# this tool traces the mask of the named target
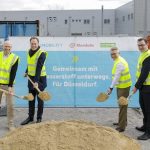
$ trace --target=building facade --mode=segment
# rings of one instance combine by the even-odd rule
[[[103,36],[116,36],[120,35],[137,36],[145,35],[150,33],[150,20],[149,16],[150,12],[150,1],[146,0],[134,0],[116,9],[112,9],[106,10],[107,9],[93,10],[50,10],[28,11],[0,11],[0,38],[6,38],[9,36],[31,36],[35,35],[40,36],[63,37],[78,36],[84,37]]]

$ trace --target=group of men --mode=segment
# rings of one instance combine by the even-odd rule
[[[140,127],[136,127],[136,131],[137,130],[145,133],[143,134],[136,139],[141,140],[146,140],[150,139],[150,51],[148,48],[148,43],[146,39],[142,38],[141,38],[137,40],[137,45],[140,52],[140,54],[137,65],[137,69],[136,76],[137,80],[131,92],[136,93],[138,89],[139,91],[139,103],[143,113],[143,125]],[[132,84],[131,77],[128,64],[126,60],[122,57],[120,55],[119,51],[117,47],[111,48],[111,51],[110,51],[112,59],[114,60],[114,64],[112,70],[112,82],[109,89],[107,91],[110,95],[114,87],[116,87],[117,91],[117,97],[118,99],[122,96],[127,98],[129,96],[130,88]],[[119,118],[117,123],[113,123],[113,125],[119,126],[115,129],[120,132],[124,132],[127,125],[127,105],[121,106],[123,105],[120,105]]]
[[[38,102],[37,119],[36,123],[40,123],[42,120],[43,108],[44,102],[38,97],[38,93],[35,87],[38,87],[42,92],[46,88],[47,84],[46,75],[45,61],[47,56],[46,52],[40,48],[39,43],[39,39],[36,37],[30,37],[30,48],[27,55],[27,67],[24,77],[29,76],[33,80],[34,84],[33,86],[28,80],[29,93],[32,93],[34,97],[34,101],[29,101],[29,109],[28,118],[24,120],[21,124],[22,125],[28,124],[34,120],[35,108],[35,98],[37,97]],[[133,89],[132,92],[135,93],[139,90],[139,101],[143,114],[143,125],[140,127],[136,127],[136,129],[145,133],[137,138],[140,140],[146,140],[150,138],[150,79],[150,51],[148,48],[148,44],[145,38],[140,38],[137,42],[138,48],[141,53],[138,60],[137,67],[137,72],[136,74],[137,80]],[[3,51],[0,52],[0,88],[8,90],[10,94],[6,94],[7,112],[8,123],[8,127],[10,130],[14,130],[13,113],[13,98],[12,93],[14,92],[13,87],[14,83],[19,61],[19,57],[11,52],[12,46],[11,41],[5,41],[3,45]],[[117,47],[113,47],[110,51],[112,59],[114,60],[114,64],[112,70],[112,82],[107,92],[110,94],[115,86],[117,89],[117,96],[118,100],[121,96],[127,97],[129,96],[130,88],[132,84],[130,72],[129,67],[127,62],[124,58],[120,56],[120,53]],[[127,125],[127,106],[119,106],[120,109],[118,122],[113,124],[119,126],[115,129],[120,132],[124,132]],[[2,98],[2,92],[0,92],[0,101]]]
[[[38,96],[38,92],[35,87],[37,87],[42,91],[46,88],[47,84],[45,61],[47,56],[47,52],[46,52],[40,48],[39,43],[39,39],[36,37],[31,37],[30,40],[30,49],[28,50],[27,59],[27,67],[24,77],[29,76],[34,83],[34,85],[29,82],[31,81],[28,81],[28,86],[29,92],[30,94],[31,92],[34,97],[34,101],[29,101],[29,109],[28,118],[24,120],[21,124],[22,125],[28,124],[34,120],[35,108],[35,100],[37,95],[38,102],[37,119],[36,123],[40,123],[42,120],[43,108],[44,102]],[[10,41],[5,41],[3,45],[3,49],[0,53],[0,89],[4,89],[8,91],[10,93],[6,95],[7,112],[8,126],[9,130],[13,130],[14,129],[14,125],[13,116],[14,115],[13,108],[13,95],[14,91],[13,87],[15,82],[16,73],[18,68],[19,60],[20,62],[19,57],[15,54],[11,52],[12,48],[12,45]],[[2,99],[2,94],[4,93],[0,91],[0,102]]]

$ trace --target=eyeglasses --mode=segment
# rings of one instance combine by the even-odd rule
[[[146,44],[142,44],[138,45],[138,47],[144,47],[145,45]]]

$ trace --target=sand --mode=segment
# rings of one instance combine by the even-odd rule
[[[6,136],[0,139],[0,148],[3,150],[139,150],[141,149],[139,144],[135,140],[128,137],[124,135],[109,127],[100,126],[90,122],[80,121],[72,120],[74,121],[50,121],[37,124],[33,124],[18,128],[15,130],[6,134]]]

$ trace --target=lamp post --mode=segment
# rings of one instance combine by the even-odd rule
[[[101,17],[100,15],[101,19],[101,28],[100,31],[102,37],[103,35],[103,28],[104,16],[104,7],[105,6],[101,5]],[[103,3],[103,0],[98,0],[99,2],[102,1]]]
[[[104,6],[102,4],[101,9],[101,33],[103,37],[103,26],[104,14]]]
[[[146,38],[147,34],[147,0],[145,0],[145,5],[144,18],[144,35]]]

